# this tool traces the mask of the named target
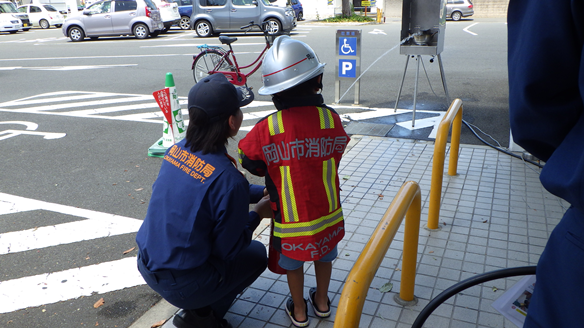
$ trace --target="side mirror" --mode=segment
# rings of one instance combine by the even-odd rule
[[[255,0],[253,0],[252,3],[253,5],[258,6],[258,2]]]
[[[91,15],[91,11],[88,9],[84,9],[83,11],[83,15]]]

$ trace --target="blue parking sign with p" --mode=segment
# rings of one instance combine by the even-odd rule
[[[339,77],[354,78],[356,77],[356,60],[354,59],[339,59],[339,71],[338,73]]]

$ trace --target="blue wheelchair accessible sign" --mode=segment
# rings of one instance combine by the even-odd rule
[[[338,73],[335,80],[335,103],[338,103],[341,99],[340,94],[341,80],[350,81],[352,87],[354,86],[355,93],[354,104],[359,105],[360,82],[358,78],[360,75],[361,55],[361,30],[337,30],[336,37],[336,70]]]
[[[354,78],[356,77],[356,70],[357,66],[356,61],[355,59],[339,59],[339,61],[338,65],[339,71],[338,73],[339,77]]]
[[[339,40],[339,44],[338,55],[343,56],[357,56],[357,38],[355,37],[341,37]]]

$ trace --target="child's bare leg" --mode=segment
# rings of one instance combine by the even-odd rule
[[[304,290],[304,277],[303,266],[295,270],[287,270],[287,278],[289,287],[294,305],[294,317],[296,320],[301,322],[307,320],[306,313],[306,305],[304,301],[303,288]]]
[[[321,311],[326,311],[328,308],[328,290],[331,276],[332,272],[332,262],[326,262],[314,261],[316,280],[317,285],[315,297],[315,301],[317,308]]]

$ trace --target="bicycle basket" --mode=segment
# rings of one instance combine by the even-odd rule
[[[265,34],[266,41],[270,44],[268,45],[272,46],[274,41],[277,37],[277,35],[272,35],[267,34],[266,36]]]

